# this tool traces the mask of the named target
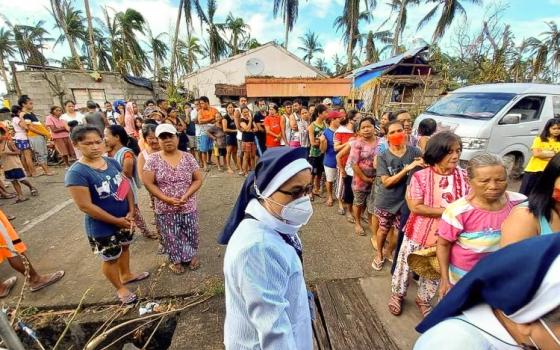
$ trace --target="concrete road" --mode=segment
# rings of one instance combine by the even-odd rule
[[[101,274],[99,259],[92,254],[83,230],[83,215],[73,204],[63,184],[63,169],[58,168],[58,175],[51,177],[42,176],[31,180],[39,189],[40,195],[20,204],[12,204],[14,200],[0,200],[0,206],[6,213],[18,216],[13,223],[28,247],[28,254],[34,266],[41,272],[49,272],[64,268],[66,275],[62,281],[51,287],[36,293],[25,292],[23,305],[50,308],[75,307],[86,290],[90,289],[84,304],[116,303],[114,290]],[[318,199],[314,204],[315,213],[309,224],[303,228],[301,235],[304,246],[306,279],[311,285],[314,281],[347,278],[361,278],[364,292],[386,327],[403,349],[410,348],[417,336],[413,330],[420,317],[412,302],[407,302],[402,316],[397,319],[388,312],[386,304],[390,291],[390,278],[387,264],[383,272],[376,272],[371,269],[372,250],[369,236],[360,238],[353,233],[353,226],[346,222],[343,216],[337,215],[335,207],[329,208],[324,205],[324,200]],[[139,236],[132,247],[131,265],[135,271],[148,271],[152,274],[151,278],[136,285],[138,296],[149,298],[159,298],[186,295],[204,287],[206,283],[222,279],[222,260],[224,248],[216,244],[216,238],[235,201],[244,178],[213,171],[205,175],[204,183],[199,195],[200,227],[200,254],[202,265],[199,270],[178,276],[171,273],[165,265],[165,258],[157,253],[158,243]],[[140,192],[141,207],[147,222],[153,222],[153,215],[149,209],[147,192],[143,188]],[[18,283],[7,300],[8,304],[15,304],[22,286],[23,278],[19,277]],[[15,274],[7,263],[0,266],[0,278],[4,279]],[[509,189],[518,189],[518,183],[513,183]],[[410,299],[415,294],[411,290]]]

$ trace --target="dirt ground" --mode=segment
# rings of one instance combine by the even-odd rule
[[[55,285],[35,293],[24,292],[23,307],[31,306],[47,309],[74,308],[88,289],[84,304],[89,305],[116,303],[115,291],[101,274],[99,259],[92,254],[86,239],[83,227],[83,215],[72,203],[63,184],[64,169],[58,167],[56,176],[50,177],[42,176],[31,180],[39,189],[40,195],[20,204],[13,204],[14,200],[0,200],[0,208],[5,212],[17,217],[13,222],[21,237],[28,246],[28,255],[36,269],[42,272],[50,272],[62,269],[66,271],[65,277]],[[416,337],[413,327],[419,320],[416,309],[406,304],[398,323],[386,308],[390,280],[387,264],[383,272],[376,272],[371,269],[372,250],[369,237],[358,237],[353,232],[353,228],[343,217],[336,214],[336,209],[326,207],[320,198],[314,205],[315,213],[311,221],[301,232],[304,247],[306,280],[311,284],[316,281],[346,278],[361,278],[364,292],[384,323],[399,340],[399,344],[403,349],[410,348]],[[173,274],[165,266],[165,257],[157,254],[158,246],[156,242],[138,236],[131,249],[131,265],[134,271],[148,271],[152,274],[151,278],[134,286],[138,295],[148,300],[161,298],[187,296],[202,288],[210,281],[221,281],[224,249],[216,243],[216,238],[233,205],[243,181],[242,177],[225,174],[214,170],[206,175],[198,200],[200,219],[200,256],[202,265],[199,270],[178,276]],[[221,348],[223,317],[223,298],[201,309],[206,315],[189,313],[183,319],[179,318],[172,348],[189,348],[180,346],[184,342],[195,344],[207,344],[203,348],[208,349]],[[143,214],[148,223],[153,222],[153,215],[149,209],[147,192],[142,188],[140,197]],[[22,288],[23,278],[19,276],[17,285],[4,303],[14,306]],[[7,263],[0,266],[0,278],[5,279],[15,274]],[[511,189],[517,188],[519,184],[513,183]]]

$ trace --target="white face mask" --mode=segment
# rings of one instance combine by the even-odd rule
[[[313,213],[313,209],[310,198],[309,196],[304,196],[299,198],[292,201],[285,205],[279,203],[269,198],[264,198],[264,200],[269,201],[282,207],[280,216],[284,220],[289,224],[296,225],[306,225],[310,219]]]

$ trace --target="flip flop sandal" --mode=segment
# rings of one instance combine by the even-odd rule
[[[30,292],[35,292],[40,290],[55,283],[61,279],[65,274],[66,273],[62,270],[54,273],[50,276],[49,280],[41,285],[34,287],[30,287]]]
[[[36,188],[32,188],[34,189],[30,190],[31,195],[34,196],[38,196],[38,194],[39,194],[37,189]]]
[[[150,275],[150,273],[148,272],[143,272],[139,274],[134,278],[128,281],[122,283],[124,284],[128,284],[141,281],[148,278]]]
[[[346,213],[346,212],[344,208],[339,208],[337,211],[338,214],[341,215],[345,215]]]
[[[179,265],[176,265],[172,263],[170,263],[168,267],[174,274],[179,275],[184,273],[185,271],[183,267]]]
[[[350,223],[354,224],[355,223],[355,219],[351,216],[346,216],[346,220]]]
[[[360,236],[365,236],[366,234],[364,229],[362,227],[361,230],[356,230],[355,228],[355,233]]]
[[[0,196],[0,199],[11,199],[16,197],[18,196],[14,193],[10,193],[12,194],[4,195]]]
[[[15,204],[24,202],[29,200],[29,198],[25,197],[26,198],[21,198],[16,200],[15,203]]]
[[[189,265],[188,266],[191,271],[194,271],[200,268],[201,264],[200,265],[200,261],[197,260],[195,264],[189,263]]]
[[[416,305],[418,308],[418,309],[424,318],[425,317],[432,311],[432,307],[430,303],[428,302],[421,301],[420,299],[416,298],[415,301]]]
[[[384,262],[385,264],[385,259],[378,261],[375,257],[371,265],[373,269],[377,271],[381,271],[383,268]]]
[[[7,215],[8,220],[11,221],[16,219],[16,216],[11,215]]]
[[[390,313],[394,315],[394,316],[398,316],[402,313],[402,309],[403,297],[395,294],[392,294],[389,300],[388,306]]]
[[[2,284],[5,288],[4,293],[0,294],[0,298],[4,298],[8,296],[10,292],[16,283],[17,281],[17,277],[14,276],[4,281]]]
[[[122,295],[122,297],[117,294],[117,297],[121,304],[128,305],[135,303],[138,299],[136,295],[137,294],[131,293],[123,297]]]

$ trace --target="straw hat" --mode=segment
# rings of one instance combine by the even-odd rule
[[[436,252],[436,246],[424,249],[411,253],[408,257],[408,263],[412,271],[413,271],[422,277],[433,280],[436,279],[440,279],[440,268],[439,263],[437,259]]]

